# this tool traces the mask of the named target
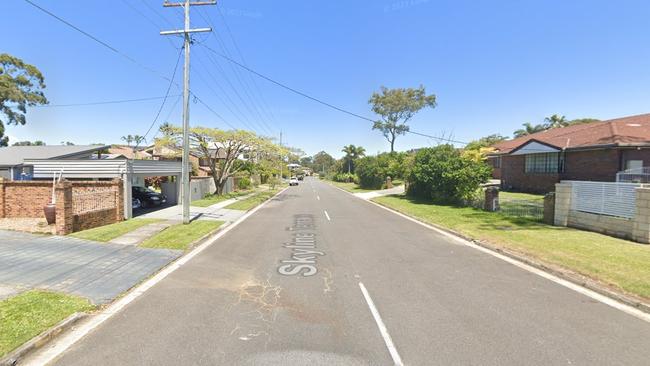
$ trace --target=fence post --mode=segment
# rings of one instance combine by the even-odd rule
[[[72,191],[72,183],[68,181],[64,180],[55,186],[56,201],[56,231],[57,235],[66,235],[73,232],[73,214]]]
[[[634,241],[647,244],[650,243],[650,188],[642,187],[638,187],[636,190],[636,212],[633,223],[633,233],[632,237]]]
[[[499,210],[499,189],[496,187],[487,187],[484,193],[485,197],[484,204],[484,211],[494,212]]]
[[[117,223],[124,220],[124,211],[126,208],[124,207],[125,203],[124,198],[124,191],[123,180],[120,178],[115,178],[113,181],[115,189],[115,196],[116,218]]]
[[[571,208],[572,190],[572,184],[569,182],[563,182],[555,184],[555,196],[554,219],[554,226],[567,226],[568,224],[569,212]]]
[[[543,222],[549,225],[554,225],[555,221],[555,212],[556,192],[550,192],[544,196],[543,220]]]

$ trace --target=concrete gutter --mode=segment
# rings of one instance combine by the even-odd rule
[[[80,321],[89,315],[85,313],[74,313],[56,325],[30,340],[1,359],[0,360],[0,366],[13,366],[19,364],[20,361],[33,352],[39,349],[61,333],[71,328]]]

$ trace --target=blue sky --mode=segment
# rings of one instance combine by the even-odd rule
[[[524,122],[538,123],[554,112],[572,118],[591,117],[605,119],[650,112],[650,29],[647,25],[650,14],[649,1],[551,0],[519,1],[419,0],[300,1],[222,0],[218,5],[248,66],[281,82],[359,114],[373,118],[367,100],[382,84],[391,87],[415,87],[421,84],[438,96],[439,107],[419,113],[411,123],[412,130],[467,141],[492,133],[510,134]],[[146,71],[42,13],[21,0],[4,0],[0,20],[0,32],[4,35],[0,52],[7,52],[39,67],[46,77],[46,94],[52,105],[163,96],[168,84],[159,74],[171,76],[182,41],[157,35],[159,30],[182,26],[181,10],[161,7],[162,0],[65,1],[33,0],[159,73]],[[240,129],[253,122],[260,133],[269,134],[258,122],[258,111],[276,137],[282,129],[285,142],[312,154],[324,149],[338,157],[343,144],[363,145],[370,153],[388,150],[389,144],[367,122],[334,111],[256,78],[254,86],[251,77],[221,59],[212,58],[201,44],[192,47],[192,91],[231,124]],[[33,108],[28,113],[28,125],[7,128],[12,141],[41,139],[52,145],[68,140],[77,143],[119,143],[121,135],[145,133],[160,106],[160,99],[146,102],[96,106]],[[234,58],[240,59],[216,7],[193,7],[192,26],[203,27],[210,18],[216,28],[214,33],[195,35],[197,42],[220,51],[223,44]],[[191,124],[228,128],[224,122],[199,103],[191,103]],[[172,97],[164,108],[159,122],[181,123],[181,105]],[[399,150],[432,145],[436,141],[412,135],[397,139]]]

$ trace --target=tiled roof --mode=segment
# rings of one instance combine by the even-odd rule
[[[621,118],[605,121],[574,125],[566,127],[552,129],[501,142],[493,146],[500,154],[508,153],[532,140],[536,140],[561,149],[570,149],[592,147],[607,145],[617,146],[650,144],[650,114],[644,114],[635,116]]]

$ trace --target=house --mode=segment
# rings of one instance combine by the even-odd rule
[[[56,174],[70,181],[108,181],[118,179],[123,182],[123,210],[125,218],[132,218],[131,190],[133,186],[144,186],[145,177],[174,177],[161,188],[163,192],[168,198],[171,204],[175,204],[178,200],[180,189],[178,185],[182,172],[182,163],[178,161],[163,161],[136,159],[129,159],[121,154],[105,154],[110,147],[103,145],[92,145],[90,146],[13,146],[0,148],[0,177],[10,181],[25,181],[52,180]]]
[[[168,146],[158,146],[152,145],[143,150],[142,153],[148,154],[152,160],[173,161],[181,161],[182,153],[181,149]],[[209,159],[205,158],[203,154],[197,151],[191,150],[190,153],[190,162],[193,168],[192,175],[198,177],[207,177],[211,176],[211,172]],[[212,154],[212,158],[225,159],[225,151],[222,149],[209,149]]]
[[[83,146],[79,146],[75,145],[71,146],[62,145],[60,146],[13,146],[0,148],[0,178],[11,180],[31,180],[33,175],[33,166],[24,163],[25,158],[35,159],[43,159],[47,160],[54,159],[88,159],[99,156],[108,146],[99,145]]]
[[[502,142],[492,146],[496,151],[488,156],[488,160],[494,171],[493,176],[501,181],[501,189],[535,193],[545,193],[554,190],[555,183],[564,180],[615,181],[617,172],[650,166],[650,114],[635,116],[552,129]]]
[[[108,154],[103,154],[102,157],[111,158],[111,156],[122,156],[126,158],[133,159],[139,159],[148,160],[153,158],[150,153],[146,151],[149,147],[137,147],[125,145],[111,145],[107,150]]]

